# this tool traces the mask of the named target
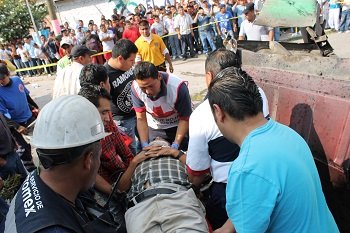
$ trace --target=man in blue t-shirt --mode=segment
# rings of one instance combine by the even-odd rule
[[[17,76],[10,77],[10,74],[5,64],[0,64],[0,111],[3,115],[20,125],[25,127],[33,121],[32,116],[32,112],[29,105],[28,101],[32,103],[33,107],[37,109],[38,107],[30,97],[28,89],[24,85],[21,79]]]
[[[233,16],[231,12],[226,11],[226,5],[224,4],[220,4],[220,12],[217,13],[215,17],[217,24],[216,22],[217,28],[218,33],[224,40],[226,36],[231,36],[231,38],[234,38],[233,31]]]
[[[262,110],[262,100],[260,96],[258,87],[250,76],[240,69],[229,67],[219,73],[209,86],[208,95],[209,102],[217,125],[224,137],[240,146],[240,152],[237,158],[233,162],[229,171],[226,192],[226,211],[237,232],[243,233],[248,232],[309,233],[313,232],[322,233],[335,233],[340,232],[326,203],[317,169],[310,150],[303,138],[290,128],[274,121],[265,119]]]
[[[29,144],[24,140],[21,134],[26,133],[28,126],[36,119],[33,117],[32,108],[36,112],[38,112],[38,106],[32,99],[29,95],[29,91],[25,87],[21,79],[17,76],[10,77],[10,73],[7,68],[5,64],[0,64],[0,113],[4,115],[14,137],[17,143],[20,147],[21,154],[21,158],[23,161],[25,166],[28,170],[32,170],[34,168],[34,164],[32,162],[31,148]]]

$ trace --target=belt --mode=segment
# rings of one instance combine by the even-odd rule
[[[128,204],[128,208],[134,207],[136,204],[141,202],[145,200],[155,196],[159,194],[172,194],[176,192],[178,191],[176,191],[171,189],[165,188],[154,188],[146,190],[145,191],[136,196],[132,199],[131,200]]]

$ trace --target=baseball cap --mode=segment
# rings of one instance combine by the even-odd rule
[[[62,47],[64,45],[73,45],[72,39],[71,41],[69,38],[62,38],[61,42],[60,43],[60,47]]]
[[[254,10],[254,3],[248,3],[246,6],[246,7],[243,12],[243,14],[247,14],[249,12]]]
[[[96,53],[96,51],[91,50],[86,47],[87,46],[81,45],[77,45],[73,47],[71,52],[71,56],[72,58],[76,58],[80,56],[83,56],[87,54],[92,55]]]
[[[226,5],[224,4],[220,4],[219,7],[220,9],[226,7]]]
[[[4,78],[5,76],[9,75],[9,71],[6,65],[2,63],[0,63],[0,80]]]

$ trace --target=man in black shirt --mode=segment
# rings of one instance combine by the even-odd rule
[[[132,138],[132,142],[130,148],[135,156],[136,152],[135,130],[136,124],[135,112],[132,108],[133,106],[131,98],[131,84],[134,79],[133,68],[135,61],[136,54],[138,50],[134,43],[126,39],[122,39],[117,41],[112,51],[112,57],[109,61],[104,64],[107,69],[108,75],[111,88],[112,104],[112,112],[114,120],[116,120],[119,129]]]

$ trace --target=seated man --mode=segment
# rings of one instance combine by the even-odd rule
[[[137,127],[142,148],[148,146],[148,142],[153,140],[159,136],[171,143],[173,148],[187,149],[188,137],[188,121],[192,111],[192,105],[187,85],[183,80],[173,75],[162,72],[158,72],[157,68],[153,64],[146,62],[141,62],[135,66],[134,74],[136,80],[132,83],[131,94],[134,108],[136,112],[137,122]]]
[[[191,185],[187,179],[186,169],[184,165],[185,160],[182,152],[179,153],[176,149],[170,148],[169,143],[164,140],[158,138],[150,143],[150,147],[146,148],[146,156],[154,155],[153,145],[157,151],[159,148],[168,149],[163,152],[169,156],[162,156],[152,159],[143,161],[136,169],[132,178],[132,183],[130,191],[128,192],[129,208],[125,215],[127,230],[128,233],[154,232],[184,232],[188,233],[201,232],[209,232],[205,217],[205,211],[203,206],[196,196],[194,192],[190,187]]]

